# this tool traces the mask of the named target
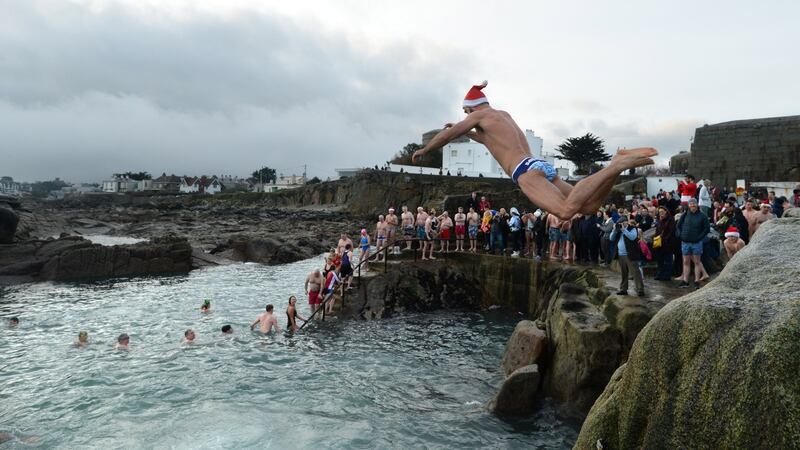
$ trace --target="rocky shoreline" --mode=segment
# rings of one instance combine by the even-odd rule
[[[121,276],[184,273],[194,268],[240,262],[256,262],[269,265],[287,263],[313,257],[334,247],[340,232],[354,233],[361,226],[360,221],[347,214],[331,209],[279,209],[259,204],[238,204],[232,201],[216,202],[198,196],[156,196],[120,204],[110,201],[108,195],[95,198],[42,202],[28,200],[5,205],[0,211],[15,219],[13,239],[9,239],[10,243],[0,244],[0,280],[6,284],[34,280],[72,280]],[[103,247],[81,238],[96,235],[141,238],[148,243]]]

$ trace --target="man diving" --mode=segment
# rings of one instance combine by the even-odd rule
[[[523,132],[507,112],[493,109],[482,91],[487,85],[486,81],[469,89],[463,103],[463,109],[467,116],[463,121],[455,124],[449,123],[423,148],[413,153],[412,162],[416,162],[419,158],[433,149],[438,149],[458,137],[465,135],[471,139],[485,145],[504,170],[534,204],[564,220],[569,220],[576,214],[595,214],[613,187],[619,174],[629,169],[655,164],[652,159],[658,152],[652,148],[640,148],[618,151],[607,166],[594,174],[583,179],[573,186],[560,179],[552,165],[545,161],[533,159]]]

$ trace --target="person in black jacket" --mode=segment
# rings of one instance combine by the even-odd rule
[[[660,238],[661,246],[654,249],[654,256],[657,262],[658,270],[655,279],[661,281],[670,281],[673,273],[673,256],[679,246],[679,242],[676,236],[676,224],[673,216],[670,214],[665,206],[658,207],[658,221],[656,227],[656,236]]]
[[[683,268],[681,279],[680,287],[684,288],[689,286],[688,279],[692,262],[695,266],[694,273],[694,288],[700,289],[699,281],[706,279],[702,275],[704,271],[702,267],[701,257],[703,252],[703,242],[708,234],[710,227],[707,215],[700,212],[696,199],[690,199],[688,202],[688,210],[682,214],[677,225],[677,234],[681,241],[681,249],[683,257]]]
[[[477,194],[477,192],[472,192],[470,196],[466,201],[464,210],[468,212],[470,208],[473,208],[475,212],[479,211],[479,200]]]
[[[620,270],[621,279],[620,288],[616,295],[628,295],[628,283],[629,273],[632,273],[637,291],[637,295],[641,297],[645,296],[642,272],[639,266],[639,262],[642,258],[642,255],[638,240],[639,236],[639,231],[636,226],[636,222],[633,216],[629,217],[621,216],[615,225],[614,229],[611,234],[611,241],[612,245],[616,246]]]

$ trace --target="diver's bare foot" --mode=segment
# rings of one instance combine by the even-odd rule
[[[624,149],[618,150],[611,161],[611,165],[616,166],[616,169],[622,171],[630,169],[654,164],[654,161],[650,158],[658,154],[657,150],[653,148],[645,147],[644,148]]]

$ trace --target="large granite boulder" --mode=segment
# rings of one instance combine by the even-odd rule
[[[546,350],[547,342],[547,337],[545,331],[537,327],[535,322],[527,320],[523,320],[517,324],[507,344],[501,364],[501,367],[505,375],[508,376],[519,368],[533,364],[539,363]]]
[[[19,217],[15,211],[4,203],[0,203],[0,244],[10,244],[14,239],[19,221]]]
[[[498,394],[488,405],[489,410],[500,415],[523,415],[533,413],[540,380],[540,375],[537,364],[524,366],[514,371],[504,382]]]
[[[689,448],[796,448],[800,439],[800,277],[800,218],[770,220],[762,225],[748,246],[734,257],[718,277],[706,286],[666,305],[645,327],[636,339],[626,364],[618,369],[585,420],[575,448],[594,449],[599,438],[607,449],[641,448],[656,449]]]

